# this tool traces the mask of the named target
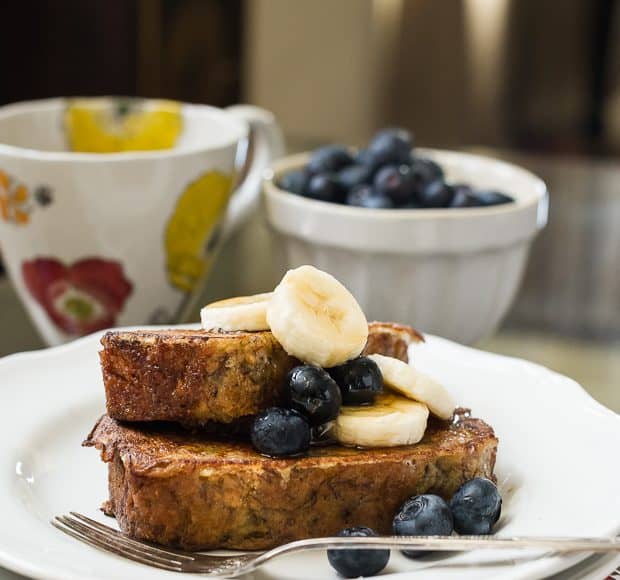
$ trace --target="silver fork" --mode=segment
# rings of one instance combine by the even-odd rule
[[[216,577],[235,578],[251,572],[267,562],[282,555],[311,550],[389,548],[446,551],[459,551],[477,549],[500,549],[523,548],[542,549],[560,553],[579,552],[620,552],[620,538],[509,537],[503,538],[490,536],[420,537],[387,536],[377,537],[333,537],[302,540],[285,544],[263,553],[251,553],[233,556],[219,556],[186,552],[132,539],[112,528],[76,512],[56,517],[50,523],[72,537],[96,548],[116,554],[141,563],[170,571],[205,574]]]

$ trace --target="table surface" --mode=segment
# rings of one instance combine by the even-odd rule
[[[597,400],[620,413],[620,185],[620,164],[609,161],[578,159],[560,159],[481,150],[485,153],[512,161],[531,169],[546,181],[550,192],[551,204],[549,226],[535,242],[521,291],[507,319],[495,335],[480,342],[477,347],[497,353],[529,359],[575,379]],[[246,280],[231,275],[231,264],[236,264],[266,231],[258,219],[229,241],[215,264],[204,299],[246,293],[261,275],[264,264],[252,263]],[[6,278],[0,278],[0,356],[44,347]],[[0,569],[0,580],[21,578]]]

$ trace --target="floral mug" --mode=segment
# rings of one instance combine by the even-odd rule
[[[180,321],[200,293],[214,255],[222,240],[256,210],[262,170],[283,152],[282,135],[271,113],[255,107],[238,105],[224,110],[203,105],[130,98],[105,98],[55,99],[14,104],[0,108],[0,248],[13,285],[44,339],[52,345],[111,326]],[[239,172],[251,140],[251,160],[240,179]]]

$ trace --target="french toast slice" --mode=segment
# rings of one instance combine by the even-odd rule
[[[289,370],[300,363],[288,355],[270,332],[213,332],[175,329],[166,330],[110,331],[100,339],[103,346],[100,357],[106,396],[107,414],[120,421],[168,421],[181,423],[187,427],[203,427],[211,423],[233,423],[279,403],[284,379]],[[410,343],[424,340],[422,336],[410,327],[396,324],[375,322],[369,324],[369,338],[365,352],[383,354],[407,361],[407,349]]]
[[[449,498],[462,483],[476,476],[492,478],[498,442],[491,426],[459,409],[452,423],[431,421],[423,440],[414,446],[368,449],[364,450],[337,446],[312,447],[308,455],[296,458],[276,459],[260,456],[249,443],[208,439],[202,434],[190,433],[175,426],[158,424],[122,424],[107,416],[102,417],[83,444],[98,448],[109,469],[109,500],[103,510],[116,517],[122,531],[132,537],[191,550],[223,548],[242,549],[267,549],[286,542],[309,537],[330,536],[349,526],[369,526],[383,534],[390,533],[392,519],[399,506],[410,496],[430,492]]]

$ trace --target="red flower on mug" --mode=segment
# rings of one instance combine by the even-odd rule
[[[56,326],[68,334],[79,336],[113,326],[128,297],[132,291],[132,284],[124,275],[122,266],[119,262],[97,258],[88,258],[80,260],[68,266],[53,258],[37,258],[22,264],[22,275],[30,294],[44,309]]]

